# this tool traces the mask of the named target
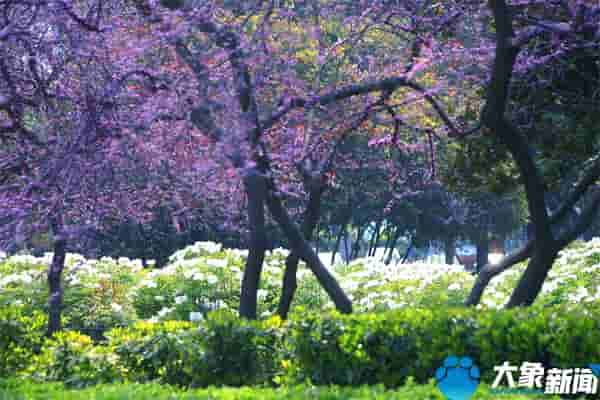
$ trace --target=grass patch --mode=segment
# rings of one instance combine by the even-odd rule
[[[279,388],[244,387],[240,388],[214,388],[183,390],[172,386],[153,383],[141,384],[116,384],[100,385],[80,390],[67,389],[60,383],[36,383],[29,381],[13,379],[0,381],[0,400],[167,400],[181,399],[186,400],[249,400],[253,399],[276,400],[302,400],[306,399],[341,400],[443,400],[444,396],[440,393],[433,383],[425,385],[417,385],[410,383],[396,390],[387,390],[381,386],[342,387],[336,386],[311,386],[301,385]],[[491,393],[487,386],[481,385],[472,400],[502,399],[509,400],[531,400],[535,399],[558,400],[560,398],[544,395],[500,395]]]

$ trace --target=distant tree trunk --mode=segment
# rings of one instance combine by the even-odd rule
[[[454,259],[456,254],[455,241],[453,237],[449,237],[449,238],[444,239],[445,253],[445,260],[446,264],[452,264],[454,263]]]
[[[278,308],[278,314],[282,319],[286,319],[297,287],[297,273],[299,257],[296,251],[292,250],[286,259],[286,267],[284,272],[282,292]],[[305,211],[301,229],[305,240],[310,241],[313,235],[314,230],[318,223],[320,213],[322,186],[319,182],[314,182],[310,186],[309,201]]]
[[[409,256],[414,244],[414,237],[411,237],[409,244],[405,253],[401,261],[402,265],[403,264],[408,260]]]
[[[352,260],[358,257],[360,250],[360,248],[361,238],[364,232],[363,226],[359,226],[358,229],[356,242],[353,244],[352,251],[350,258]]]
[[[379,226],[377,225],[380,223],[376,223],[375,229],[372,234],[369,240],[366,255],[366,257],[370,257],[374,246],[374,244],[376,237],[376,231],[377,231]]]
[[[386,236],[383,253],[383,259],[385,259],[388,253],[392,239],[393,234],[394,230],[392,227],[388,227],[384,232],[385,232]]]
[[[351,313],[352,309],[352,304],[350,300],[343,291],[336,279],[332,276],[308,243],[304,238],[301,231],[295,225],[284,208],[279,198],[274,193],[269,192],[267,199],[267,204],[271,214],[282,230],[291,245],[292,251],[296,252],[301,259],[305,261],[307,265],[315,275],[321,285],[330,297],[339,311],[343,313]]]
[[[345,231],[344,242],[344,248],[345,256],[344,254],[345,261],[346,263],[351,260],[352,256],[351,252],[352,250],[353,249],[349,247],[349,240],[347,239],[350,239],[350,244],[352,239],[351,234],[349,236],[347,230]]]
[[[267,189],[266,180],[257,169],[252,169],[244,178],[244,185],[248,200],[248,210],[250,234],[249,243],[249,252],[243,276],[241,290],[239,310],[240,317],[251,319],[256,319],[257,315],[257,294],[259,286],[261,272],[266,250],[266,236],[264,206]]]
[[[484,266],[488,264],[489,248],[489,240],[487,230],[477,237],[476,248],[476,258],[477,256],[476,265],[476,271],[479,272]]]
[[[61,281],[65,263],[66,253],[66,237],[63,235],[61,223],[54,221],[51,223],[53,231],[53,256],[52,261],[49,267],[47,276],[49,288],[48,307],[48,324],[47,335],[51,337],[62,328],[61,323],[61,317],[63,305],[63,289]]]
[[[343,237],[346,233],[346,227],[345,223],[342,225],[340,225],[340,230],[337,236],[336,241],[334,247],[332,251],[331,261],[330,264],[334,266],[335,261],[335,257],[339,247],[341,243],[342,235]]]
[[[385,265],[389,265],[391,263],[393,256],[394,251],[401,232],[401,229],[397,226],[394,232],[392,237],[391,235],[391,240],[389,244],[389,248],[387,256],[385,260]]]
[[[370,253],[369,256],[374,257],[376,254],[376,252],[379,240],[381,228],[382,221],[381,220],[377,222],[375,229],[374,236],[374,240],[372,240]]]

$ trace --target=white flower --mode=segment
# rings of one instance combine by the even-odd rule
[[[116,303],[111,303],[111,309],[115,312],[119,313],[120,312],[124,309],[123,308],[120,304]]]
[[[130,261],[129,258],[125,257],[119,257],[117,261],[119,265],[120,264],[129,264]]]
[[[206,262],[208,265],[213,266],[218,268],[222,268],[226,267],[228,263],[226,259],[207,259]]]
[[[165,299],[164,296],[160,295],[156,295],[155,297],[154,295],[155,300],[159,301],[163,301]]]
[[[168,307],[164,307],[158,312],[157,316],[160,318],[166,317],[165,316],[173,311],[173,308]]]
[[[461,285],[458,283],[452,283],[452,284],[448,286],[448,290],[452,291],[459,290],[461,289]]]
[[[373,281],[368,281],[364,286],[365,289],[378,286],[380,285],[380,282],[376,280],[371,280]]]
[[[193,322],[197,321],[201,321],[204,320],[204,317],[202,313],[200,312],[190,312],[189,315],[189,320]]]
[[[147,281],[145,284],[146,287],[151,288],[155,288],[157,287],[157,283],[154,281]]]
[[[181,304],[187,301],[188,299],[186,295],[182,295],[184,296],[176,296],[175,299],[175,304]]]
[[[263,299],[267,297],[269,291],[261,289],[257,291],[257,295],[258,299]]]
[[[221,309],[228,309],[228,305],[222,300],[216,300],[216,302],[210,306],[212,310]]]
[[[191,277],[193,281],[194,280],[203,280],[205,276],[203,273],[199,272],[193,272]]]
[[[206,278],[206,281],[210,284],[214,284],[218,282],[218,278],[216,276],[212,275],[208,275]]]
[[[203,250],[209,253],[216,253],[220,251],[222,247],[222,245],[218,243],[210,242],[197,242],[192,246],[202,250]]]

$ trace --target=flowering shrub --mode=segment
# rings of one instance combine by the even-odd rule
[[[66,258],[63,280],[65,288],[64,311],[66,327],[86,333],[98,338],[104,330],[117,326],[125,326],[135,318],[135,311],[132,304],[131,290],[140,280],[143,274],[141,262],[124,258],[114,259],[104,257],[99,260],[86,259],[80,255],[69,253]],[[46,278],[47,270],[53,255],[48,253],[43,257],[38,258],[26,255],[12,256],[0,262],[0,306],[15,305],[22,307],[22,312],[30,314],[35,311],[46,312],[48,291]]]
[[[65,287],[65,310],[66,326],[98,338],[105,329],[127,325],[136,319],[167,320],[200,320],[211,310],[233,311],[238,308],[240,287],[247,251],[234,249],[224,249],[218,244],[210,242],[199,242],[173,253],[165,269],[143,269],[140,260],[102,258],[98,260],[88,259],[76,254],[68,254],[64,279]],[[458,306],[462,304],[475,279],[459,265],[415,263],[387,266],[371,257],[332,267],[332,271],[352,300],[356,312],[373,312],[410,307],[423,307]],[[560,304],[571,307],[595,303],[600,299],[598,280],[600,273],[600,238],[587,242],[577,242],[561,253],[544,286],[536,304],[548,306]],[[0,307],[10,304],[22,306],[23,312],[45,311],[47,298],[46,269],[51,259],[51,253],[43,257],[13,256],[0,261]],[[287,250],[277,249],[267,253],[259,290],[259,314],[266,318],[275,312],[280,294]],[[310,271],[301,262],[298,274],[298,289],[291,309],[321,310],[334,308]],[[492,280],[483,297],[480,308],[497,309],[505,304],[525,265],[521,264]]]

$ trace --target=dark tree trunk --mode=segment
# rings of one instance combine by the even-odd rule
[[[51,337],[62,328],[61,323],[61,317],[63,305],[63,300],[62,273],[64,269],[66,254],[66,239],[59,230],[54,230],[53,256],[52,261],[47,274],[49,289],[48,305],[49,309],[48,314],[48,324],[47,335]],[[53,227],[58,227],[55,223]]]
[[[352,248],[350,247],[349,246],[348,241],[348,237],[350,238],[350,243],[352,239],[351,235],[349,236],[348,236],[348,232],[347,230],[343,233],[345,233],[344,240],[344,245],[345,257],[344,255],[345,261],[346,263],[350,261],[352,257],[351,250],[352,252]]]
[[[401,228],[397,227],[393,235],[389,245],[389,248],[387,257],[385,261],[385,265],[389,265],[390,264],[393,257],[393,253],[395,249],[398,240],[401,232]]]
[[[414,239],[415,238],[411,237],[409,245],[401,261],[402,264],[404,264],[407,260],[409,257],[414,244]]]
[[[488,263],[480,270],[473,287],[465,303],[466,306],[474,306],[480,303],[481,299],[486,288],[492,278],[509,269],[516,264],[525,260],[530,257],[534,250],[535,242],[530,240],[525,246],[501,260],[499,264],[493,265]]]
[[[360,248],[361,238],[364,231],[362,226],[359,226],[358,229],[356,242],[353,244],[352,251],[350,258],[352,260],[358,257],[360,250]]]
[[[453,264],[456,253],[455,242],[454,238],[450,237],[451,238],[447,238],[444,240],[445,254],[445,260],[446,264]]]
[[[286,260],[286,267],[284,272],[282,292],[278,308],[278,314],[282,319],[286,319],[297,287],[297,272],[299,260],[297,252],[292,250]],[[315,183],[311,188],[309,195],[309,201],[305,211],[301,229],[304,237],[307,241],[311,240],[315,228],[318,222],[320,212],[322,185]]]
[[[267,197],[267,205],[273,217],[278,224],[289,241],[292,251],[296,252],[300,258],[305,261],[307,265],[315,275],[321,285],[330,297],[339,311],[343,313],[350,313],[352,310],[352,304],[350,300],[343,291],[336,280],[322,263],[307,241],[304,238],[301,231],[294,224],[282,204],[280,199],[273,193],[269,193]]]
[[[391,245],[394,230],[393,228],[389,228],[383,231],[386,233],[386,238],[384,246],[383,255],[383,259],[386,259],[388,252],[390,248],[390,243]]]
[[[337,236],[336,241],[334,247],[332,251],[332,255],[330,265],[334,265],[335,261],[335,257],[336,255],[341,242],[342,237],[345,236],[346,232],[346,224],[342,224],[344,225],[340,225],[340,230]]]
[[[251,319],[256,319],[257,313],[257,295],[266,248],[266,236],[264,207],[267,190],[266,180],[257,169],[249,171],[244,180],[244,185],[248,200],[248,210],[250,234],[249,243],[249,252],[243,276],[240,299],[239,313],[240,317]]]
[[[479,236],[477,240],[476,247],[476,258],[477,256],[476,265],[476,271],[479,272],[484,266],[488,264],[489,248],[489,240],[487,232],[485,232]]]
[[[380,234],[381,226],[381,221],[378,221],[376,225],[374,235],[371,240],[371,243],[369,252],[368,256],[372,257],[375,256],[378,243]]]
[[[534,302],[541,289],[550,269],[551,269],[558,253],[557,249],[540,246],[533,254],[526,269],[511,296],[507,305],[508,308],[520,306],[529,306]]]

